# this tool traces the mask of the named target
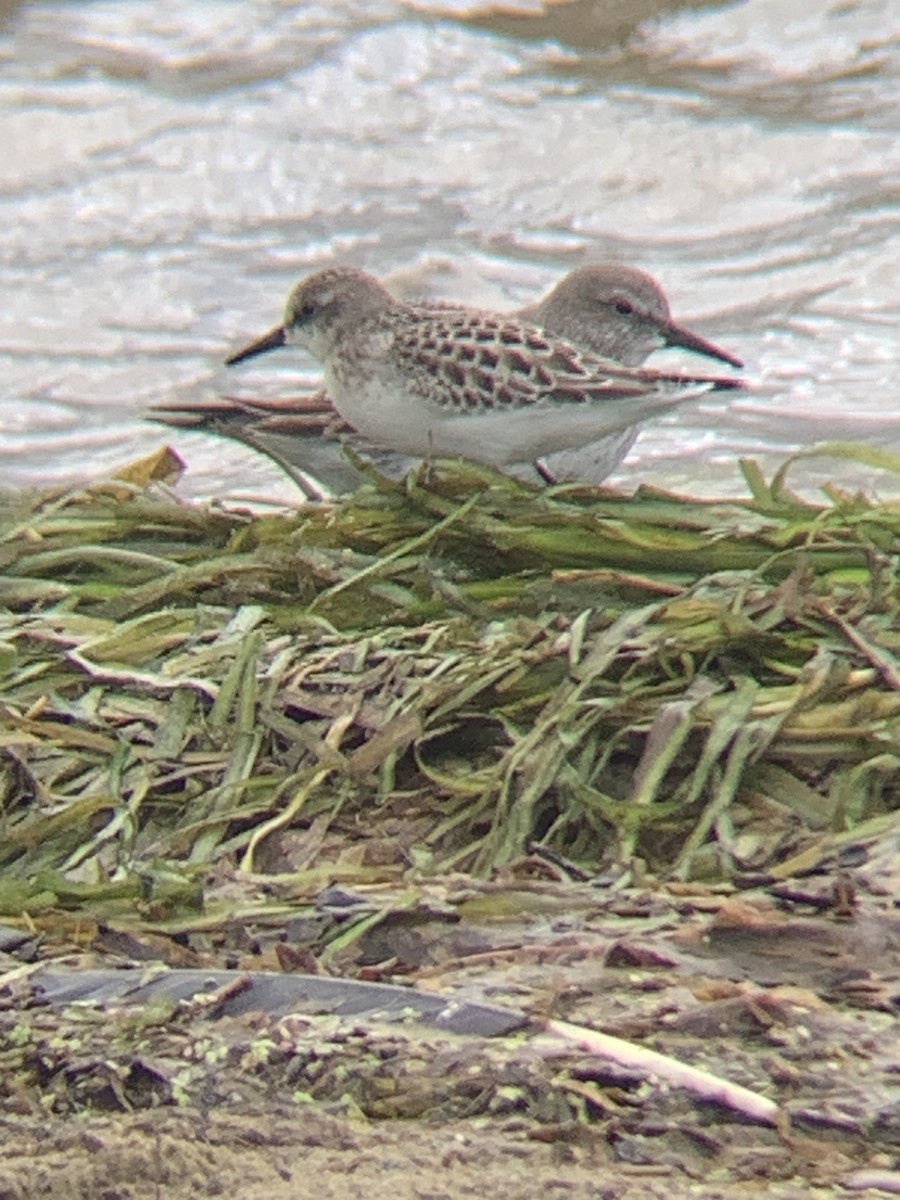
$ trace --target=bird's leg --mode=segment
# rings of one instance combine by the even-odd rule
[[[433,457],[433,435],[431,429],[428,432],[428,448],[427,453],[423,461],[423,467],[422,478],[424,486],[429,486],[431,482]]]
[[[543,482],[548,486],[555,486],[558,481],[556,477],[543,460],[537,459],[532,464],[534,469]]]

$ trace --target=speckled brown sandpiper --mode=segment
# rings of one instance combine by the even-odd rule
[[[337,412],[362,436],[390,450],[416,456],[461,457],[502,468],[527,463],[616,434],[691,397],[710,391],[740,387],[738,379],[645,370],[602,358],[517,316],[503,317],[473,309],[409,305],[396,300],[373,276],[350,268],[329,268],[304,279],[289,296],[283,323],[226,360],[230,366],[283,345],[300,345],[322,364],[327,393]]]
[[[539,303],[520,310],[510,318],[488,318],[506,324],[510,319],[527,322],[595,354],[628,367],[638,366],[652,350],[665,345],[679,346],[741,367],[739,359],[672,320],[666,295],[655,279],[640,270],[616,264],[595,264],[571,270]],[[346,440],[365,456],[374,457],[379,468],[394,475],[407,471],[416,460],[369,445],[336,416],[325,393],[280,401],[255,402],[226,399],[157,407],[153,418],[178,427],[198,429],[234,438],[274,458],[309,495],[320,495],[315,478],[333,492],[351,490],[363,477],[341,448]],[[543,475],[563,481],[598,483],[622,461],[640,429],[636,423],[593,441],[544,456]],[[284,325],[228,361],[234,362],[284,343]],[[453,305],[421,303],[412,307],[434,312],[444,319],[448,313],[464,311]]]

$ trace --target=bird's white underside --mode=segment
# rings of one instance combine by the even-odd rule
[[[441,411],[421,397],[409,394],[407,380],[358,379],[350,390],[329,372],[326,378],[328,391],[345,420],[363,437],[398,452],[419,457],[462,457],[501,467],[535,460],[562,451],[572,451],[625,431],[640,422],[709,391],[709,384],[699,384],[667,392],[656,392],[643,396],[567,403],[545,402],[519,408]]]

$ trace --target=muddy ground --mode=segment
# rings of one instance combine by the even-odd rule
[[[855,895],[844,874],[746,891],[649,887],[613,892],[559,878],[439,881],[393,907],[384,891],[358,896],[383,916],[324,965],[301,941],[311,915],[190,938],[146,937],[101,925],[77,946],[34,928],[6,938],[0,987],[1,1137],[0,1200],[129,1200],[236,1195],[240,1200],[349,1197],[431,1200],[489,1194],[500,1200],[549,1194],[626,1198],[832,1195],[873,1183],[900,1188],[900,919],[882,872],[859,876]],[[448,1030],[432,1019],[389,1019],[377,1011],[341,1017],[319,1001],[260,1011],[248,1000],[286,969],[301,984],[311,970],[341,987],[342,976],[375,980],[468,1004],[496,1006],[526,1018],[522,1029],[496,1037]],[[101,966],[114,983],[136,965],[154,975],[160,960],[176,967],[229,967],[236,984],[205,999],[50,1003],[41,979]],[[598,1058],[548,1032],[548,1018],[599,1030],[693,1066],[775,1102],[775,1119],[763,1120],[650,1075],[636,1063]],[[242,1012],[229,1012],[225,993],[244,996]]]
[[[202,1116],[190,1111],[95,1116],[77,1121],[4,1125],[4,1161],[0,1169],[0,1195],[11,1200],[127,1200],[138,1198],[238,1197],[242,1200],[293,1200],[298,1197],[427,1200],[491,1196],[498,1200],[529,1200],[536,1196],[570,1195],[598,1200],[672,1200],[767,1195],[783,1200],[835,1194],[832,1185],[846,1163],[839,1152],[826,1152],[810,1180],[810,1153],[797,1154],[798,1175],[792,1180],[731,1179],[721,1170],[705,1181],[694,1179],[674,1165],[617,1163],[600,1131],[582,1130],[549,1144],[530,1139],[527,1121],[511,1119],[457,1120],[435,1124],[399,1122],[369,1124],[312,1110],[290,1111],[275,1101],[253,1113]]]

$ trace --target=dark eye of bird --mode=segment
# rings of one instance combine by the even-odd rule
[[[315,304],[311,302],[306,302],[298,309],[295,315],[297,322],[304,322],[310,319],[313,315],[315,311]]]
[[[616,311],[621,315],[632,315],[634,312],[634,307],[630,302],[624,299],[617,299],[614,305]]]

